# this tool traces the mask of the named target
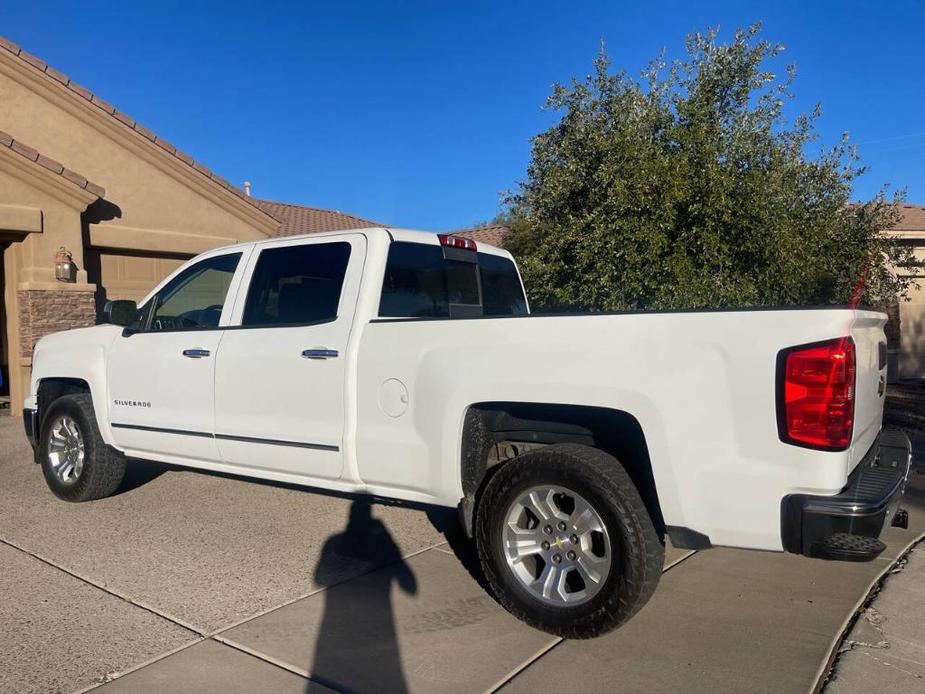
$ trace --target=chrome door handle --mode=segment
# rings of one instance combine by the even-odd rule
[[[182,351],[183,356],[190,358],[201,358],[210,356],[210,351],[206,349],[200,348],[190,348]]]
[[[335,358],[339,356],[338,350],[326,348],[313,348],[304,350],[301,353],[302,357],[310,359],[322,359]]]

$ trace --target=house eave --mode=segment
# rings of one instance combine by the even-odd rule
[[[0,72],[38,94],[50,102],[118,143],[147,162],[265,234],[270,235],[279,225],[278,221],[245,200],[234,192],[168,152],[87,100],[48,75],[7,50],[0,50]]]
[[[86,189],[79,187],[57,174],[5,147],[0,147],[0,170],[15,177],[44,192],[54,198],[81,212],[98,199],[97,195]]]

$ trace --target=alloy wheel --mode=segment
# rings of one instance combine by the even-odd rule
[[[76,422],[73,418],[66,415],[61,415],[52,422],[49,431],[49,435],[47,457],[53,473],[58,480],[65,484],[73,484],[79,477],[83,469],[85,455],[83,438]]]
[[[506,514],[502,534],[503,551],[508,566],[521,584],[534,597],[547,604],[572,607],[590,601],[605,584],[613,565],[611,541],[605,525],[599,513],[584,497],[562,486],[546,485],[529,489],[511,504]]]

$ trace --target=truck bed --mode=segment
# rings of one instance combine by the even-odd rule
[[[366,324],[357,352],[356,457],[360,475],[369,486],[405,496],[432,496],[435,502],[454,506],[463,495],[459,473],[459,445],[446,445],[459,437],[463,413],[473,404],[501,401],[573,404],[614,409],[635,417],[644,433],[665,522],[709,535],[714,544],[781,550],[780,507],[782,497],[797,493],[833,495],[844,489],[848,476],[872,445],[879,431],[883,405],[879,348],[886,315],[872,311],[835,308],[599,314],[455,319],[379,319]],[[851,335],[857,349],[857,392],[854,434],[849,450],[831,453],[782,443],[777,429],[776,362],[781,349]],[[397,417],[383,401],[406,392],[407,405]]]

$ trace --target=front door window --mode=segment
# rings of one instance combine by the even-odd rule
[[[191,266],[174,277],[152,300],[152,312],[148,324],[148,331],[198,330],[218,327],[227,293],[241,256],[240,252],[208,258]]]

